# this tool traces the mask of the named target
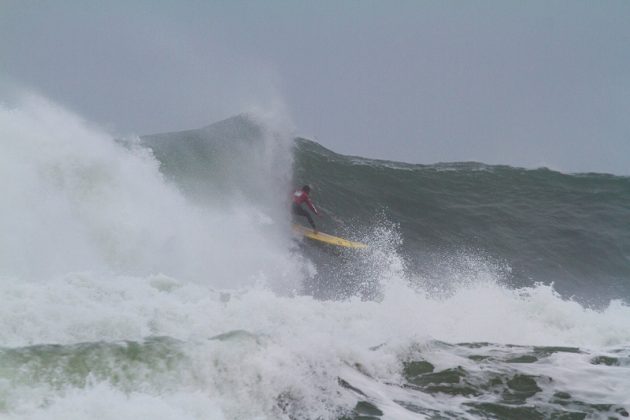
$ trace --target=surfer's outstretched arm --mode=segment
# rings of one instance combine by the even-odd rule
[[[305,201],[308,206],[313,212],[314,213],[319,216],[319,212],[318,211],[313,204],[309,197],[307,196]]]

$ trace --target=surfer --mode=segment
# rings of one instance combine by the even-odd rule
[[[319,212],[314,206],[309,196],[311,189],[310,185],[304,185],[301,189],[294,192],[292,199],[292,213],[296,215],[306,217],[313,229],[317,234],[317,230],[313,219],[309,213],[303,208],[302,204],[306,203],[312,212],[319,216]]]

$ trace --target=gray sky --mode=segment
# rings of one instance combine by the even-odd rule
[[[596,171],[630,175],[630,1],[325,1],[58,1],[0,0],[0,77],[38,91],[116,132],[144,134],[200,127],[257,106],[263,108],[283,104],[299,135],[307,136],[340,153],[419,163],[472,160],[530,167],[546,166],[565,171]]]

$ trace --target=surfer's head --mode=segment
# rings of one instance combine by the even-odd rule
[[[304,185],[301,190],[304,192],[309,193],[311,191],[311,187],[308,185]]]

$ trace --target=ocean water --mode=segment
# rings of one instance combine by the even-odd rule
[[[14,105],[0,105],[0,297],[0,419],[295,419],[626,418],[630,407],[630,178],[600,174],[572,174],[469,163],[414,165],[338,155],[307,139],[294,139],[289,125],[275,115],[239,116],[196,130],[125,139],[114,136],[42,97],[27,96]],[[291,189],[304,183],[314,185],[313,199],[322,209],[321,230],[369,243],[368,251],[344,252],[294,237],[287,203]]]

